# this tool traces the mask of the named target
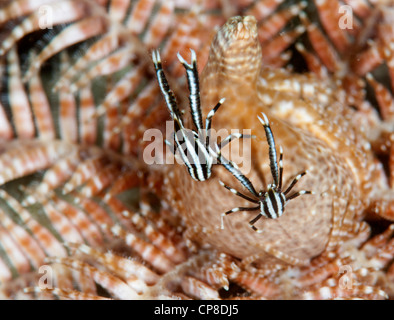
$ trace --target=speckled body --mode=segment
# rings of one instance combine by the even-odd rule
[[[351,122],[342,121],[350,116],[338,102],[324,108],[317,102],[300,99],[296,94],[272,89],[264,78],[273,71],[262,69],[260,60],[261,51],[256,32],[254,17],[236,18],[230,20],[219,32],[213,43],[207,65],[201,75],[201,94],[204,115],[221,98],[226,98],[223,108],[214,116],[213,125],[214,129],[250,129],[257,138],[252,140],[250,153],[252,160],[252,168],[250,173],[245,172],[259,192],[272,182],[269,166],[268,148],[263,129],[256,116],[262,112],[267,114],[274,134],[277,146],[282,145],[284,152],[284,186],[288,185],[295,176],[306,169],[308,173],[297,185],[296,190],[311,190],[316,194],[303,196],[287,204],[283,216],[276,220],[262,219],[255,226],[264,232],[258,234],[249,227],[248,221],[256,216],[257,212],[237,212],[225,217],[224,230],[220,229],[220,213],[239,206],[251,206],[248,202],[241,199],[219,185],[219,179],[247,195],[247,190],[222,167],[215,166],[212,178],[205,182],[196,182],[188,177],[185,167],[179,165],[171,166],[165,182],[166,200],[184,217],[192,238],[203,244],[207,244],[242,259],[256,255],[262,258],[268,253],[264,261],[271,261],[268,256],[275,256],[286,262],[304,264],[310,259],[324,252],[332,234],[335,220],[352,219],[357,220],[367,202],[368,187],[366,183],[375,169],[367,144]],[[333,99],[328,92],[325,99]],[[234,151],[231,158],[236,160]]]

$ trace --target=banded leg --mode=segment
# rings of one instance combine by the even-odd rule
[[[225,99],[226,98],[222,98],[216,105],[208,114],[206,120],[206,124],[205,128],[206,134],[206,145],[208,148],[211,135],[211,127],[212,119],[214,115],[223,103],[224,103]]]
[[[175,156],[176,153],[176,147],[173,143],[166,139],[164,140],[165,144],[169,146],[171,151]]]
[[[233,176],[241,182],[243,186],[249,190],[254,196],[258,197],[258,194],[252,184],[250,180],[244,175],[242,173],[237,167],[236,164],[228,160],[223,157],[219,154],[218,159],[219,163],[223,165]]]
[[[288,201],[294,199],[299,196],[305,194],[314,194],[314,192],[310,191],[302,190],[294,194],[287,198],[286,197],[286,201]]]
[[[279,182],[278,189],[280,190],[282,189],[283,173],[283,149],[281,145],[280,147],[280,151],[279,168]]]
[[[300,174],[296,176],[288,188],[284,191],[284,195],[286,196],[288,192],[292,191],[291,190],[300,179],[302,177],[307,174],[307,171],[305,171]],[[288,201],[297,197],[300,195],[305,194],[315,194],[311,191],[308,191],[302,190],[290,196],[291,197],[286,197],[286,201]]]
[[[243,198],[244,199],[257,204],[259,203],[259,201],[251,198],[241,193],[235,189],[232,188],[225,184],[220,180],[219,179],[219,183],[224,187],[236,195]]]
[[[229,214],[234,213],[232,212],[247,211],[255,211],[260,209],[260,206],[256,206],[258,207],[240,207],[234,208],[221,214],[221,229],[224,229],[224,222],[223,218]]]
[[[193,122],[195,126],[199,131],[203,129],[202,122],[202,117],[200,101],[199,76],[198,77],[197,65],[196,54],[194,50],[190,49],[191,53],[191,64],[187,63],[182,56],[178,52],[177,57],[184,67],[186,71],[189,90],[189,99],[192,118]]]
[[[255,138],[255,136],[253,135],[237,133],[233,133],[229,135],[224,139],[224,140],[220,142],[219,147],[221,149],[223,148],[233,140],[235,139],[248,138]]]

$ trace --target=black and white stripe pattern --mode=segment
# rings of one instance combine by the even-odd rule
[[[198,131],[203,129],[202,120],[200,101],[199,79],[198,77],[196,55],[194,51],[195,50],[191,50],[191,64],[188,64],[178,52],[177,56],[179,60],[185,68],[187,75],[187,80],[190,94],[189,95],[189,100],[193,122]]]
[[[272,175],[274,182],[275,185],[279,185],[279,179],[278,172],[277,159],[276,148],[274,139],[272,131],[270,127],[268,119],[264,113],[262,113],[262,115],[263,119],[258,116],[257,116],[260,121],[263,125],[269,147],[269,151],[270,165]]]
[[[283,150],[281,146],[280,149],[279,166],[278,163],[274,138],[267,116],[262,112],[262,118],[258,117],[264,127],[269,149],[270,167],[273,180],[273,183],[269,185],[266,191],[261,191],[257,193],[249,179],[245,176],[236,168],[229,170],[250,192],[254,197],[249,197],[226,185],[220,181],[220,184],[233,193],[238,196],[257,205],[253,207],[237,207],[222,214],[222,221],[221,228],[224,229],[223,217],[231,213],[241,211],[259,211],[259,214],[249,222],[250,227],[255,231],[262,234],[262,230],[257,229],[254,225],[262,216],[269,219],[276,219],[283,215],[287,202],[303,194],[313,194],[313,192],[302,190],[287,196],[292,189],[302,176],[304,176],[307,172],[303,172],[295,177],[292,182],[286,190],[282,193],[283,165]]]
[[[177,104],[174,94],[170,88],[164,73],[159,52],[157,50],[152,52],[152,58],[160,88],[163,95],[171,116],[174,121],[174,145],[167,141],[166,143],[173,147],[174,153],[178,150],[180,156],[192,178],[197,181],[203,181],[208,179],[211,175],[211,170],[214,163],[222,164],[231,172],[237,171],[237,167],[234,163],[226,159],[221,155],[220,150],[234,139],[252,137],[248,135],[238,134],[231,134],[219,144],[213,143],[215,150],[212,147],[210,141],[211,136],[210,133],[212,118],[225,100],[223,97],[208,114],[205,123],[205,130],[203,127],[202,115],[201,111],[199,82],[196,56],[195,52],[191,49],[191,64],[187,63],[182,56],[178,53],[178,58],[186,70],[187,79],[189,90],[189,101],[192,119],[196,130],[191,130],[184,127],[180,111]]]

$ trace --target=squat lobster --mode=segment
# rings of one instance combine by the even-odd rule
[[[222,223],[221,227],[223,230],[223,217],[234,212],[241,211],[253,211],[260,210],[259,214],[249,222],[250,227],[255,231],[262,234],[262,230],[257,229],[254,225],[261,217],[272,219],[277,219],[284,213],[285,205],[291,200],[303,194],[313,194],[313,192],[302,190],[287,196],[301,177],[303,177],[307,172],[307,170],[297,175],[289,186],[285,191],[282,191],[283,169],[283,150],[280,146],[279,168],[278,170],[277,156],[274,137],[267,117],[263,112],[262,115],[263,118],[258,117],[264,127],[269,149],[270,167],[273,180],[273,183],[268,185],[266,192],[262,190],[257,193],[251,182],[246,176],[242,175],[237,178],[252,194],[256,199],[247,196],[228,186],[221,181],[220,184],[238,196],[258,205],[254,207],[240,207],[234,208],[222,214]]]
[[[160,88],[165,100],[171,116],[174,121],[174,126],[175,130],[174,135],[175,147],[169,141],[165,141],[172,146],[175,154],[177,148],[181,157],[191,177],[197,181],[204,181],[210,178],[212,166],[216,162],[222,165],[233,174],[238,177],[240,172],[235,163],[224,158],[221,154],[221,149],[234,139],[239,138],[249,138],[253,136],[234,133],[229,135],[222,141],[218,144],[215,140],[213,149],[210,142],[211,136],[211,123],[214,115],[225,100],[223,97],[208,114],[206,118],[205,129],[203,126],[200,98],[199,81],[198,76],[196,55],[193,49],[191,52],[191,64],[187,63],[178,52],[178,59],[183,65],[186,71],[189,90],[189,100],[193,124],[198,131],[187,129],[184,127],[180,111],[177,104],[174,94],[170,88],[164,73],[159,52],[156,50],[152,52],[152,58]]]

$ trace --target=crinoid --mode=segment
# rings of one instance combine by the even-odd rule
[[[347,8],[353,9],[353,28],[341,28],[339,8],[345,3],[337,0],[304,2],[260,0],[215,1],[105,0],[18,0],[0,2],[1,97],[0,102],[0,297],[8,299],[180,299],[378,299],[394,297],[393,194],[394,173],[392,71],[393,10],[389,3],[378,1],[346,1]],[[199,141],[213,159],[228,159],[237,164],[236,170],[227,170],[225,163],[212,166],[209,177],[205,167],[184,166],[187,159],[173,165],[144,162],[144,152],[152,142],[144,136],[149,128],[164,134],[166,121],[177,122],[181,117],[183,126],[197,132],[208,128],[255,135],[256,139],[239,139],[239,133],[220,141],[213,138],[210,150],[204,138]],[[277,219],[262,218],[254,212],[241,212],[222,218],[221,214],[232,208],[247,207],[251,202],[222,187],[219,181],[236,187],[243,196],[255,186],[274,190],[270,204],[279,204],[282,192],[289,198],[306,190],[315,192],[286,202],[286,208],[259,210]],[[177,93],[177,113],[166,106],[151,58],[154,51],[159,50],[168,85]],[[270,134],[264,135],[257,115],[266,114],[277,145],[283,148],[284,166],[277,162]],[[193,84],[199,78],[200,111]],[[153,158],[173,154],[162,147]],[[278,192],[288,181],[292,191]],[[215,107],[224,97],[226,101],[217,113]],[[191,114],[182,110],[191,105]],[[204,129],[201,119],[209,120]]]

